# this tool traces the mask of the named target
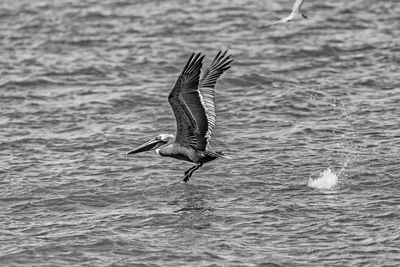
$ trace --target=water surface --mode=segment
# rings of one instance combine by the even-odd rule
[[[263,3],[251,0],[221,1],[132,1],[122,0],[80,1],[3,1],[0,5],[0,133],[0,265],[5,266],[342,266],[400,266],[400,169],[398,164],[400,141],[400,85],[399,80],[400,7],[397,1],[306,1],[303,8],[310,19],[266,29],[260,27],[288,14],[293,1],[280,0]],[[219,159],[200,168],[186,185],[182,181],[183,173],[191,164],[147,153],[127,158],[125,152],[159,133],[175,133],[175,123],[167,96],[191,52],[200,51],[206,54],[205,65],[209,64],[220,49],[229,49],[235,60],[234,65],[217,84],[217,122],[211,146],[230,156],[231,160]],[[335,178],[334,186],[311,186],[308,180],[325,179],[329,183]],[[331,177],[323,173],[329,168]]]

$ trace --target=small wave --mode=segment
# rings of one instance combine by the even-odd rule
[[[67,83],[60,81],[58,81],[43,77],[38,77],[34,78],[28,78],[19,80],[15,80],[7,81],[3,83],[0,84],[1,87],[9,87],[7,88],[14,87],[23,87],[34,86],[39,87],[37,86],[56,85],[63,85],[67,84]]]
[[[340,174],[336,174],[329,168],[326,169],[326,170],[321,173],[319,178],[315,179],[309,178],[308,182],[308,186],[313,188],[322,189],[334,189],[337,187],[339,180],[338,175]]]
[[[88,66],[90,67],[79,68],[74,70],[68,71],[50,71],[46,73],[44,73],[44,75],[50,77],[69,76],[82,75],[80,76],[87,75],[102,75],[102,76],[106,75],[106,73],[98,68],[93,66]]]

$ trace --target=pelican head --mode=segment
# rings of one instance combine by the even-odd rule
[[[156,149],[164,145],[172,143],[174,140],[174,135],[168,134],[161,134],[153,138],[145,143],[134,149],[126,153],[126,155],[138,153],[143,152],[154,149]]]

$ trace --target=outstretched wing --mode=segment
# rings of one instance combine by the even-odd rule
[[[169,94],[168,100],[173,110],[176,119],[177,127],[175,142],[179,143],[184,146],[190,146],[195,149],[200,150],[205,150],[207,142],[205,136],[208,128],[208,124],[205,110],[200,98],[200,94],[198,89],[200,72],[202,65],[203,56],[199,53],[193,53],[187,62],[182,72],[178,78],[174,87]]]
[[[293,6],[291,13],[291,14],[295,15],[293,14],[300,14],[300,10],[302,5],[304,1],[305,0],[296,0]]]
[[[202,78],[199,86],[203,104],[206,114],[208,123],[208,127],[206,135],[207,139],[211,138],[211,134],[215,126],[216,121],[215,104],[215,86],[219,77],[227,70],[231,67],[230,65],[233,60],[229,57],[232,55],[227,55],[227,51],[223,52],[219,51],[210,66],[206,69]]]
[[[304,0],[296,0],[289,15],[289,16],[283,18],[272,23],[261,27],[262,28],[268,28],[272,26],[277,24],[284,23],[288,22],[294,19],[298,16],[300,15],[305,18],[308,18],[303,14],[301,12],[301,8],[303,4]]]

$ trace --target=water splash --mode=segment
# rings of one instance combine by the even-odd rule
[[[309,178],[308,182],[308,186],[313,188],[322,189],[333,189],[337,188],[339,181],[339,175],[342,171],[342,170],[337,174],[333,172],[330,168],[327,168],[326,170],[321,173],[320,172],[320,177],[315,179]]]
[[[336,167],[333,170],[329,168],[319,174],[319,178],[309,178],[308,182],[308,186],[313,188],[329,190],[337,189],[339,185],[343,183],[349,169],[352,169],[357,163],[360,155],[364,149],[363,142],[357,128],[357,122],[353,117],[352,106],[350,102],[346,104],[345,99],[341,101],[324,93],[317,88],[311,100],[319,115],[323,116],[325,124],[323,124],[325,130],[329,130],[331,137],[338,141],[329,143],[324,142],[322,145],[326,148],[325,152],[322,156],[323,162],[329,162]]]

